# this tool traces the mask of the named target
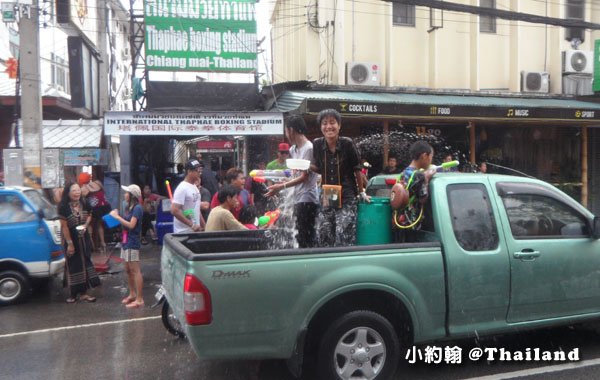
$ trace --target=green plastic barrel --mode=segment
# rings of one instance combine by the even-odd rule
[[[384,244],[392,243],[392,228],[391,223],[392,219],[390,202],[389,198],[384,198],[372,197],[371,203],[361,202],[358,204],[357,227],[357,245]]]

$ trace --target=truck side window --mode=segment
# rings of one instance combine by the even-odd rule
[[[498,247],[499,241],[499,237],[494,217],[487,190],[483,184],[457,184],[447,186],[447,193],[454,234],[457,241],[462,248],[468,251],[483,251],[492,250]]]
[[[36,220],[36,214],[30,207],[23,202],[19,196],[12,194],[2,194],[0,197],[0,224],[16,223]]]
[[[555,199],[541,195],[525,194],[510,194],[502,197],[503,203],[506,210],[510,225],[512,234],[515,239],[541,238],[580,237],[588,237],[590,232],[585,219],[577,212],[561,202]]]

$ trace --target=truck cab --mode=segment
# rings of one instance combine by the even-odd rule
[[[32,281],[36,279],[45,279],[63,273],[65,259],[61,245],[60,225],[55,207],[45,199],[40,191],[32,188],[22,187],[0,187],[0,305],[7,305],[22,301],[30,294]]]

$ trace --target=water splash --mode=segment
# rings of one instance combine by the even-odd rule
[[[440,164],[446,155],[452,154],[453,158],[460,161],[461,165],[461,172],[468,166],[468,161],[467,156],[464,152],[448,143],[443,137],[432,135],[418,135],[417,133],[402,130],[390,132],[388,137],[389,151],[389,157],[396,157],[398,162],[398,168],[403,169],[411,163],[412,159],[409,153],[410,147],[416,140],[423,140],[428,142],[434,149],[434,155],[433,164]],[[361,157],[367,160],[373,167],[370,171],[370,176],[379,174],[387,164],[383,160],[384,135],[380,132],[375,132],[368,135],[361,136],[354,139],[355,143],[361,154]]]

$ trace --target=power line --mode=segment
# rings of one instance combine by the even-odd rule
[[[595,30],[600,30],[600,24],[588,22],[583,20],[567,19],[563,19],[518,12],[501,10],[499,9],[460,4],[438,0],[384,0],[382,1],[399,4],[406,4],[418,6],[422,6],[437,9],[488,16],[509,20],[520,21],[565,27],[578,28],[583,28]]]

